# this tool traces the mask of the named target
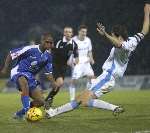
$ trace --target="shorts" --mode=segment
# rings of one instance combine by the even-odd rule
[[[78,79],[85,76],[94,76],[94,73],[92,68],[90,64],[91,63],[83,63],[75,65],[72,71],[72,79]]]
[[[18,79],[20,76],[24,76],[27,80],[29,88],[29,90],[30,92],[34,90],[34,88],[35,90],[37,86],[40,85],[40,82],[36,80],[33,74],[29,72],[21,72],[17,71],[17,67],[16,67],[12,69],[11,72],[11,81],[13,81],[16,85],[19,91],[20,89],[21,91],[20,86],[18,80]]]
[[[53,75],[55,79],[55,80],[60,77],[62,77],[64,79],[66,72],[67,66],[61,65],[53,65]]]
[[[96,97],[100,97],[101,95],[106,93],[110,91],[111,91],[111,90],[115,85],[115,81],[114,77],[109,73],[110,72],[104,71],[100,76],[95,79],[92,79],[91,82],[92,84],[90,88],[88,89],[91,91],[95,94]]]

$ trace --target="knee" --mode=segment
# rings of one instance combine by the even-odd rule
[[[63,80],[60,80],[56,81],[56,82],[58,86],[58,87],[62,87],[64,83],[64,81]]]

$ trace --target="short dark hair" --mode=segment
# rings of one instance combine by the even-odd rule
[[[50,34],[52,33],[43,33],[41,37],[42,40],[44,40],[48,38],[52,38],[53,39],[52,35]]]
[[[88,31],[88,27],[84,24],[83,24],[79,26],[78,29],[79,30],[83,29],[87,29]]]
[[[73,30],[74,29],[70,26],[68,25],[64,27],[64,29],[67,28],[69,28]]]
[[[121,25],[117,24],[119,25],[114,25],[112,28],[111,33],[115,33],[113,34],[118,37],[120,36],[125,40],[127,40],[128,36],[128,32],[126,27],[123,25]]]

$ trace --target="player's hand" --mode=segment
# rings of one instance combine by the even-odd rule
[[[56,82],[55,81],[51,83],[52,88],[57,88],[58,86]]]
[[[96,62],[92,59],[91,58],[90,62],[93,66],[95,63]]]
[[[144,7],[144,12],[149,14],[150,12],[150,4],[148,4],[146,3]]]
[[[102,25],[102,23],[97,23],[97,30],[99,34],[104,36],[105,34],[105,26]]]
[[[7,69],[4,67],[0,72],[0,73],[2,76],[7,74]]]
[[[79,58],[75,58],[75,62],[74,60],[75,65],[79,63]]]

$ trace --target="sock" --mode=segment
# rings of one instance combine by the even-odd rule
[[[56,89],[52,89],[51,92],[50,91],[48,95],[45,99],[46,102],[49,98],[50,98],[54,99],[52,98],[58,93],[59,89],[59,88]]]
[[[92,107],[104,109],[114,111],[115,108],[119,106],[114,105],[104,101],[97,99],[90,99],[88,105],[90,107]]]
[[[30,101],[29,96],[21,96],[21,99],[23,107],[23,108],[15,114],[19,115],[23,115],[27,112],[30,107]]]
[[[70,101],[76,100],[75,99],[75,87],[71,85],[69,88],[70,96]]]
[[[60,114],[70,111],[76,109],[79,105],[79,103],[75,100],[72,101],[66,104],[54,109],[55,114],[54,115],[54,116]]]

